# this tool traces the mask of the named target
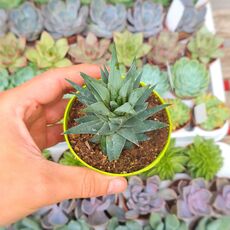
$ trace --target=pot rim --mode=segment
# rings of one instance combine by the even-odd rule
[[[100,173],[110,176],[118,176],[127,177],[135,175],[140,174],[154,167],[161,159],[164,155],[168,148],[170,142],[172,130],[172,126],[171,119],[167,106],[165,109],[168,119],[169,128],[168,137],[165,145],[161,152],[158,154],[157,158],[153,160],[150,164],[143,168],[133,172],[127,173],[116,173],[106,172],[102,170],[96,168],[90,165],[80,158],[76,152],[75,152],[70,143],[68,138],[68,134],[66,134],[64,133],[64,137],[67,144],[69,148],[71,153],[75,156],[75,158],[79,161],[86,167]],[[63,129],[65,133],[67,131],[68,127],[68,125],[69,113],[72,107],[72,105],[74,101],[77,97],[75,96],[73,96],[69,101],[65,110],[64,116]],[[165,104],[164,100],[159,95],[156,91],[153,91],[153,95],[154,94],[158,97],[162,104]]]

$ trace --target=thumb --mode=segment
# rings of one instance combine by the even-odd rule
[[[121,177],[116,177],[108,176],[104,175],[83,167],[76,167],[60,165],[53,162],[48,161],[46,166],[45,175],[44,174],[45,180],[44,184],[45,188],[44,190],[46,193],[44,201],[44,205],[55,203],[59,202],[66,199],[80,198],[93,197],[123,192],[127,186],[127,182],[125,178]]]

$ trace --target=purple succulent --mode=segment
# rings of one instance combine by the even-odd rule
[[[173,189],[161,187],[161,182],[159,177],[155,176],[148,178],[145,185],[141,178],[134,176],[129,179],[129,183],[128,188],[124,194],[126,201],[126,205],[129,210],[125,213],[126,219],[133,219],[137,218],[141,215],[146,215],[155,212],[166,213],[166,201],[177,199],[177,195]]]
[[[195,219],[202,216],[207,216],[211,214],[212,213],[212,209],[210,204],[211,200],[212,194],[207,187],[207,183],[202,179],[200,178],[192,180],[188,185],[181,185],[180,182],[178,186],[179,188],[180,196],[178,200],[177,201],[177,214],[179,218],[186,220],[190,220]]]
[[[35,215],[41,218],[41,224],[44,229],[54,229],[58,227],[60,227],[64,225],[69,221],[69,217],[70,215],[74,210],[76,208],[77,202],[76,200],[66,200],[58,204],[47,206],[43,208],[40,209]]]
[[[217,179],[217,183],[216,181],[217,187],[217,195],[213,205],[216,210],[221,214],[228,215],[230,215],[230,184],[229,180],[225,179]]]

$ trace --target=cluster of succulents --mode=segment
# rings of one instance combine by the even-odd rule
[[[205,104],[206,112],[207,117],[206,117],[205,121],[200,124],[199,124],[202,129],[209,130],[213,130],[222,127],[226,121],[230,118],[230,109],[220,100],[216,97],[209,93],[210,94],[204,94],[200,96],[195,99],[195,105]]]

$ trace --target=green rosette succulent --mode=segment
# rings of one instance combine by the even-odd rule
[[[145,65],[144,66],[142,72],[141,81],[146,84],[149,85],[155,85],[157,86],[153,89],[160,95],[164,95],[170,88],[170,86],[168,78],[168,74],[165,72],[160,70],[159,67],[147,64]]]
[[[173,179],[176,173],[181,173],[185,171],[186,164],[188,160],[188,158],[185,153],[185,149],[181,147],[176,147],[175,145],[175,141],[176,140],[172,139],[168,148],[168,149],[163,157],[157,165],[151,169],[147,171],[144,175],[149,177],[155,175],[160,175],[158,176],[162,179],[160,180],[166,180]]]
[[[0,8],[6,9],[10,9],[18,7],[24,0],[0,0]]]
[[[194,140],[193,144],[189,145],[187,149],[187,154],[189,158],[187,165],[187,169],[190,175],[194,178],[198,178],[200,177],[209,180],[213,179],[217,172],[219,171],[223,164],[223,159],[221,155],[221,151],[218,145],[215,144],[214,140],[210,139],[209,140],[205,140],[204,138],[197,136]]]
[[[230,109],[221,101],[216,97],[211,94],[204,94],[195,99],[195,104],[197,105],[202,104],[204,103],[206,108],[207,118],[204,122],[200,124],[201,129],[210,130],[208,131],[213,130],[222,127],[226,121],[230,118]]]
[[[27,65],[27,61],[25,56],[24,55],[25,48],[26,44],[26,42],[25,38],[19,38],[17,39],[14,34],[10,33],[9,33],[4,36],[0,38],[0,69],[4,68],[8,69],[11,73],[15,72],[18,68],[23,67]]]
[[[113,217],[113,218],[109,220],[108,224],[106,229],[111,230],[142,230],[142,227],[138,222],[131,220],[126,221],[125,224],[121,225],[116,217]]]
[[[176,98],[174,99],[164,99],[166,103],[170,104],[170,107],[169,105],[168,110],[170,114],[172,126],[172,130],[175,131],[181,128],[189,122],[191,118],[191,112],[190,108],[180,99]]]
[[[189,230],[189,229],[185,222],[182,221],[177,218],[177,216],[171,214],[167,214],[163,219],[160,214],[156,213],[152,213],[150,216],[148,225],[144,227],[144,230]]]
[[[110,57],[110,53],[109,55],[108,50],[110,44],[110,40],[108,39],[104,39],[98,40],[98,39],[93,33],[89,32],[86,38],[85,38],[80,35],[77,36],[77,43],[70,46],[70,49],[68,54],[72,57],[74,63],[84,63],[101,64],[106,64]]]
[[[113,37],[115,45],[116,45],[118,60],[119,63],[129,67],[131,65],[134,58],[138,59],[144,56],[149,52],[151,48],[150,45],[143,43],[143,34],[141,33],[133,34],[128,31],[122,32],[124,33],[115,32]]]
[[[190,41],[188,45],[188,49],[190,52],[193,59],[197,59],[203,63],[208,64],[212,59],[216,59],[222,57],[224,54],[220,47],[223,43],[224,41],[223,39],[216,36],[212,33],[208,31],[206,27],[201,28],[196,34]]]
[[[69,49],[69,46],[67,40],[63,38],[56,41],[46,32],[43,32],[39,41],[37,41],[35,48],[29,48],[27,49],[26,54],[27,59],[37,66],[39,68],[63,67],[72,65],[71,61],[66,58],[65,57]]]
[[[0,69],[0,92],[5,90],[8,89],[9,85],[9,74],[7,70],[5,69]]]
[[[198,96],[205,92],[207,89],[210,81],[209,74],[204,65],[198,62],[198,60],[190,60],[187,58],[180,58],[174,65],[172,69],[172,85],[175,91],[176,96],[180,98],[193,98]]]

